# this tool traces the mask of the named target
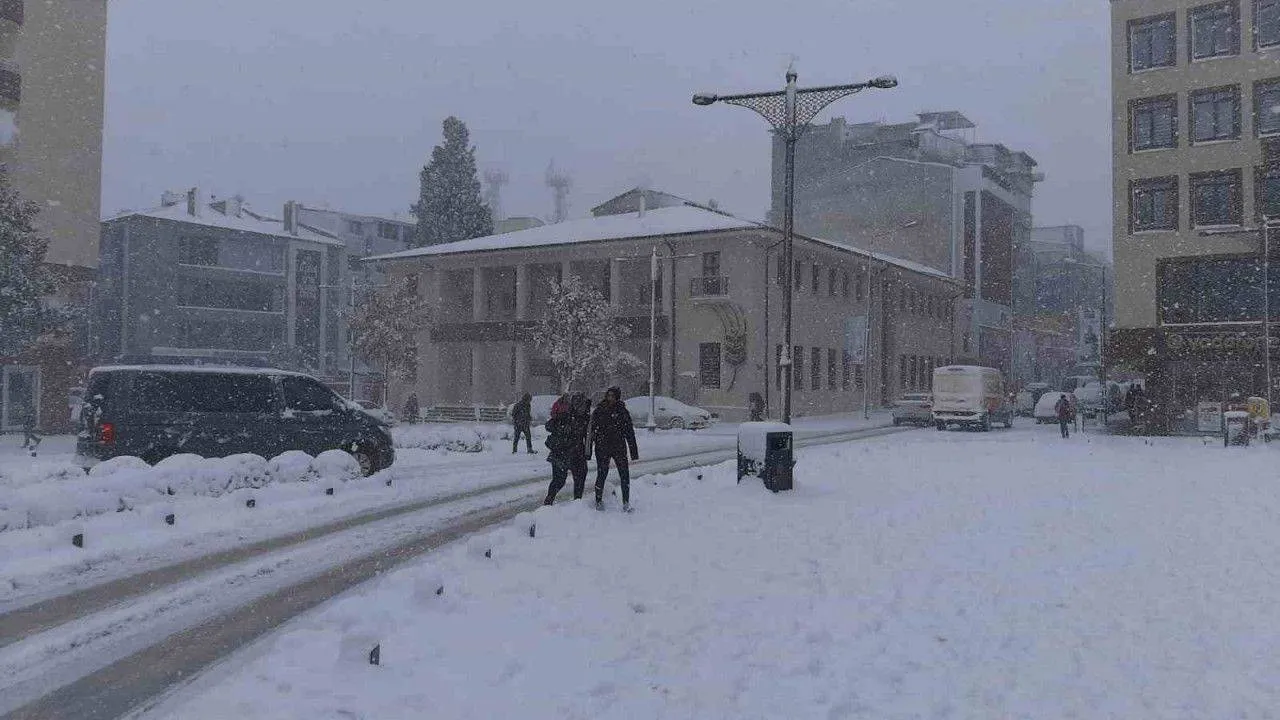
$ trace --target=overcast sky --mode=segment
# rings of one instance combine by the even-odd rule
[[[1109,4],[1100,0],[974,0],[791,0],[653,0],[632,3],[580,0],[221,0],[216,3],[167,0],[112,0],[110,19],[103,213],[156,205],[162,190],[200,186],[203,193],[242,194],[260,206],[291,200],[367,213],[405,213],[416,198],[418,171],[441,136],[441,119],[456,114],[470,127],[481,168],[503,168],[511,178],[503,199],[505,214],[550,215],[552,197],[542,180],[549,161],[572,176],[571,216],[625,189],[643,183],[759,219],[768,210],[770,142],[763,121],[749,111],[728,106],[694,107],[691,93],[776,89],[793,55],[802,85],[849,82],[891,72],[902,82],[896,90],[867,92],[835,103],[818,120],[841,114],[852,122],[909,120],[920,110],[959,109],[978,124],[977,139],[1030,152],[1048,178],[1036,189],[1035,224],[1080,223],[1095,248],[1110,245]]]

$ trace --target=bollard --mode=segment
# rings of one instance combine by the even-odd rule
[[[166,487],[166,491],[168,496],[173,496],[176,494],[172,487]]]
[[[82,532],[77,534],[73,535],[72,542],[73,545],[78,548],[84,548],[84,537]]]
[[[385,485],[388,487],[392,487],[392,478],[391,480],[390,478],[385,481]]]
[[[376,666],[380,665],[380,644],[373,647],[369,654],[369,664]]]
[[[530,525],[528,532],[528,537],[532,538],[536,537],[536,523]]]
[[[334,488],[330,487],[325,490],[325,494],[326,496],[330,496],[334,495]]]
[[[256,508],[256,499],[251,498],[246,501],[246,508]]]
[[[164,520],[167,525],[174,526],[176,519],[174,514],[170,513],[165,516]]]
[[[490,549],[486,549],[484,553],[484,557],[489,558],[493,557],[492,556],[492,550]]]

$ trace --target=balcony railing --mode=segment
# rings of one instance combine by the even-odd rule
[[[729,278],[722,276],[705,276],[701,277],[696,277],[691,279],[691,288],[690,292],[692,297],[723,297],[729,295]]]
[[[0,19],[7,20],[19,25],[23,25],[25,16],[24,9],[24,0],[0,0]]]

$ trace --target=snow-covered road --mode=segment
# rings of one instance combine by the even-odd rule
[[[536,538],[516,526],[442,550],[325,605],[228,660],[153,710],[147,718],[447,717],[452,718],[996,718],[1277,718],[1280,696],[1280,574],[1270,567],[1280,540],[1280,504],[1272,445],[1230,450],[1194,439],[1147,439],[1079,435],[1063,442],[1054,428],[1026,426],[988,434],[918,432],[802,451],[795,492],[774,496],[753,483],[736,484],[730,465],[651,478],[636,490],[637,514],[595,513],[581,503],[538,510]],[[381,666],[365,660],[374,643],[380,644]]]

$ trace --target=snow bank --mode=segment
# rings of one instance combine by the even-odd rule
[[[1271,717],[1279,706],[1280,576],[1265,569],[1279,540],[1280,496],[1274,491],[1274,448],[1207,449],[1197,441],[1057,436],[1056,429],[1028,427],[1003,433],[913,433],[800,453],[796,491],[773,496],[756,483],[738,484],[729,464],[635,481],[636,514],[598,513],[583,502],[560,503],[437,552],[306,615],[229,663],[219,679],[163,708],[171,718],[382,717],[517,718],[720,718]],[[366,661],[374,643],[380,646],[380,666]]]
[[[396,447],[439,451],[476,453],[485,451],[491,442],[499,440],[511,441],[513,434],[512,428],[506,425],[486,424],[452,424],[444,425],[419,424],[398,426],[391,429]]]

